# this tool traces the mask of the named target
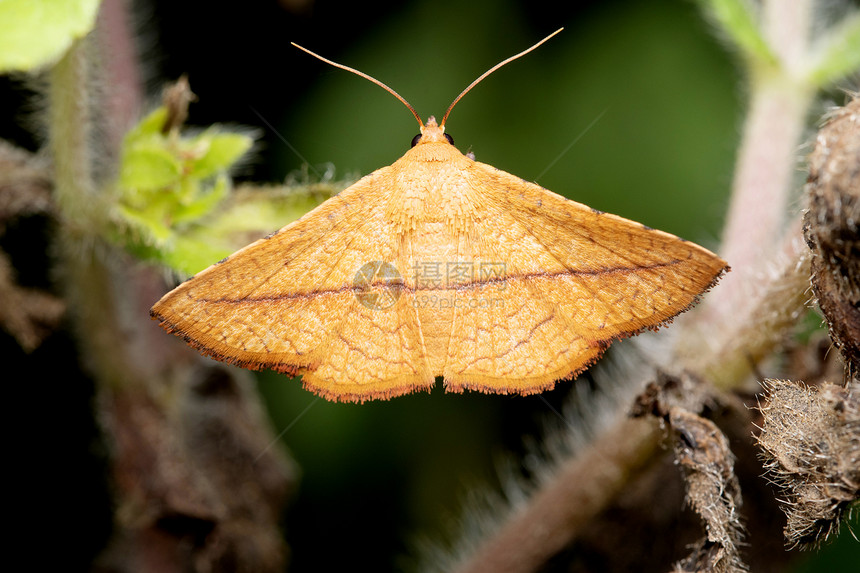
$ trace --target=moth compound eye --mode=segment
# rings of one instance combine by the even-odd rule
[[[422,136],[423,135],[419,133],[419,134],[415,136],[412,140],[411,145],[411,147],[415,147],[420,140]]]
[[[452,136],[446,133],[444,135],[448,142],[453,145],[454,144],[454,140]]]

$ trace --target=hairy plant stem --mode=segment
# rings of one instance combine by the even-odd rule
[[[137,55],[131,21],[130,9],[134,0],[105,0],[102,5],[97,30],[100,53],[111,55],[104,60],[105,76],[111,79],[111,88],[104,96],[104,106],[108,123],[105,127],[107,153],[115,154],[119,152],[124,134],[133,124],[141,113],[143,94],[141,72],[141,68],[137,63]]]
[[[731,328],[731,317],[748,314],[766,279],[764,272],[781,246],[788,206],[791,200],[799,144],[812,94],[784,77],[769,77],[755,80],[736,169],[731,200],[721,253],[733,269],[714,291],[698,321],[706,321],[721,331]]]
[[[531,498],[528,504],[516,510],[491,539],[480,547],[463,566],[457,569],[457,573],[514,573],[537,570],[553,555],[574,540],[624,487],[631,477],[638,474],[650,461],[659,448],[662,433],[655,419],[624,419],[621,423],[596,440],[581,454],[562,465],[554,479]]]
[[[55,175],[55,199],[65,227],[77,230],[91,230],[104,210],[99,208],[93,179],[91,145],[93,139],[91,113],[89,107],[90,101],[88,95],[89,77],[89,67],[86,55],[87,39],[75,42],[60,61],[51,69],[49,81],[50,112],[49,121],[51,138],[50,143]]]
[[[684,321],[684,327],[700,335],[678,337],[683,347],[678,351],[681,357],[700,356],[693,360],[682,360],[686,367],[695,369],[722,389],[731,389],[745,382],[758,361],[772,352],[802,310],[808,283],[808,262],[797,222],[786,225],[795,186],[795,177],[800,143],[815,90],[802,80],[804,60],[809,41],[811,0],[788,3],[770,0],[762,4],[762,31],[778,62],[775,67],[753,62],[750,71],[750,99],[734,176],[730,205],[724,230],[721,252],[732,268],[701,310]]]
[[[766,271],[759,271],[756,287],[744,305],[736,310],[718,331],[710,330],[708,325],[688,324],[688,334],[681,338],[677,351],[678,364],[683,368],[695,371],[719,389],[731,390],[748,381],[757,364],[768,356],[784,342],[785,338],[805,311],[809,295],[810,254],[801,237],[799,224],[795,224],[784,239],[784,243],[766,266]]]
[[[97,235],[105,228],[107,205],[94,181],[92,147],[94,137],[89,88],[91,81],[87,57],[88,39],[74,43],[66,54],[52,69],[50,75],[50,142],[55,172],[55,194],[60,222],[56,244],[70,308],[74,314],[75,323],[88,365],[101,384],[117,385],[131,374],[124,361],[124,343],[127,339],[119,325],[114,304],[119,300],[112,291],[110,274],[104,250],[108,248]]]
[[[93,111],[95,98],[90,92],[92,80],[88,62],[89,38],[75,43],[51,71],[49,81],[51,150],[55,168],[55,193],[60,223],[57,233],[56,247],[67,298],[85,361],[101,387],[114,389],[124,385],[141,386],[147,378],[159,372],[164,354],[143,343],[148,325],[138,317],[146,315],[146,308],[140,304],[139,278],[117,250],[102,239],[107,229],[112,187],[96,183],[94,172],[95,124]]]
[[[720,328],[719,323],[731,316],[744,311],[743,307],[756,295],[761,271],[780,247],[792,192],[800,142],[815,90],[801,81],[803,61],[808,45],[811,0],[787,3],[775,0],[763,2],[762,31],[778,61],[775,67],[753,62],[750,71],[750,98],[733,183],[730,203],[720,253],[731,264],[732,270],[710,296],[703,316],[697,318]]]
[[[291,466],[279,449],[266,450],[273,437],[253,389],[250,377],[207,366],[192,349],[166,335],[149,318],[148,308],[165,290],[160,272],[133,261],[131,256],[106,241],[115,191],[104,172],[116,171],[104,162],[119,158],[119,148],[103,149],[120,143],[122,135],[95,138],[96,119],[102,135],[129,119],[129,107],[105,104],[104,94],[89,94],[93,81],[87,58],[90,39],[75,43],[50,74],[50,120],[59,224],[55,241],[59,266],[83,358],[96,383],[98,414],[110,452],[116,510],[114,539],[103,557],[105,569],[128,571],[220,570],[228,562],[233,570],[283,571],[286,550],[276,522],[291,482]],[[123,0],[105,0],[97,34],[131,30],[113,25],[112,20],[122,15]],[[105,58],[129,58],[105,67],[115,70],[137,65],[130,50],[105,51]],[[136,74],[126,73],[109,85],[124,93],[135,88]],[[213,531],[200,543],[187,543],[202,530]],[[95,156],[103,163],[95,167]]]

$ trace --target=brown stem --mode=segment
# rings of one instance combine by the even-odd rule
[[[129,11],[133,0],[104,0],[100,12],[97,30],[100,52],[105,55],[103,67],[105,76],[110,80],[109,88],[104,95],[103,100],[107,124],[103,127],[107,137],[106,147],[109,152],[118,152],[125,132],[131,127],[142,110],[142,79],[135,46]]]
[[[488,540],[458,569],[456,573],[518,573],[538,570],[546,561],[576,538],[624,487],[630,478],[645,467],[657,451],[661,437],[661,430],[654,419],[625,419],[611,430],[592,443],[586,451],[562,465],[554,479],[531,498],[528,503],[513,514],[492,537]]]
[[[158,272],[139,264],[102,238],[109,230],[108,214],[116,192],[109,176],[98,182],[96,173],[116,171],[112,165],[95,165],[94,157],[118,159],[119,131],[106,142],[93,136],[95,120],[104,121],[108,131],[129,120],[130,108],[107,104],[93,93],[87,50],[99,47],[86,39],[76,43],[50,73],[52,153],[54,159],[59,226],[57,246],[69,308],[73,317],[82,354],[97,384],[99,415],[110,447],[116,509],[114,536],[101,564],[106,569],[118,571],[160,571],[221,570],[278,571],[284,568],[285,546],[278,527],[279,513],[292,481],[292,471],[282,451],[270,447],[272,433],[248,375],[210,366],[180,341],[164,335],[149,318],[148,308],[166,289]],[[105,84],[124,93],[138,88],[126,67],[136,65],[126,52],[106,50],[107,70],[123,70],[117,80],[105,79]],[[99,24],[106,27],[125,5],[121,0],[107,0]],[[109,65],[112,55],[125,60],[118,65]],[[107,117],[111,113],[123,114],[122,118]],[[102,145],[115,146],[103,153]]]
[[[679,345],[675,352],[680,366],[699,373],[717,387],[725,389],[736,388],[748,379],[758,363],[777,349],[785,340],[786,333],[790,331],[805,310],[809,294],[810,257],[801,235],[799,220],[794,223],[781,244],[771,256],[772,260],[762,266],[752,278],[756,280],[743,304],[723,315],[719,329],[714,329],[709,323],[685,323],[687,333],[679,339]]]

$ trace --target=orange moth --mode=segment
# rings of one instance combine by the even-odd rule
[[[725,261],[702,247],[675,236],[580,204],[460,153],[444,130],[446,119],[461,97],[491,72],[539,46],[555,34],[488,70],[456,98],[439,124],[432,116],[424,124],[413,108],[393,90],[365,74],[309,53],[335,66],[360,75],[388,90],[411,110],[421,126],[411,149],[391,165],[374,171],[293,223],[247,246],[176,287],[153,306],[151,316],[207,356],[248,368],[275,370],[290,375],[302,375],[304,387],[330,400],[353,401],[392,397],[433,387],[438,376],[448,391],[478,390],[484,392],[528,395],[552,388],[558,380],[576,376],[595,362],[614,340],[659,327],[687,309],[729,269]]]

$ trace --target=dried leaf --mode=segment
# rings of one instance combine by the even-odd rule
[[[48,171],[34,155],[0,139],[0,234],[4,229],[6,221],[16,216],[50,211],[52,207],[51,189],[53,185]]]
[[[675,457],[685,476],[688,502],[704,522],[707,536],[698,543],[691,555],[677,564],[675,571],[692,572],[703,571],[725,573],[748,570],[738,554],[744,532],[738,509],[741,504],[740,486],[734,471],[734,457],[726,437],[718,427],[711,421],[678,407],[670,407],[668,420],[673,431]]]

